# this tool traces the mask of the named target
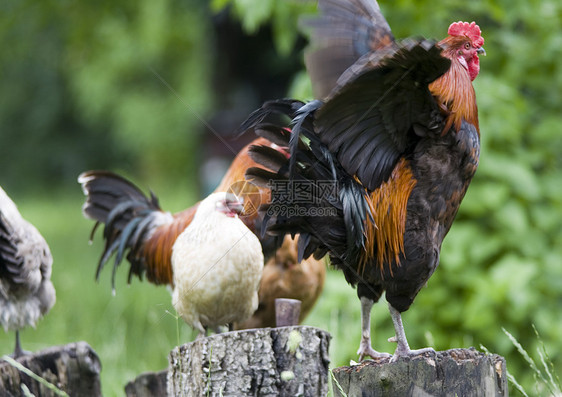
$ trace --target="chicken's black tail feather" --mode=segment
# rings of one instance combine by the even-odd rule
[[[85,216],[96,221],[90,237],[92,239],[95,232],[100,223],[105,223],[103,235],[105,246],[99,261],[96,272],[96,279],[99,279],[100,272],[111,256],[115,254],[115,260],[112,275],[112,288],[114,289],[116,271],[125,254],[129,249],[128,259],[131,264],[129,272],[129,282],[134,273],[140,278],[145,270],[143,263],[135,253],[139,250],[153,228],[166,222],[171,215],[163,212],[160,208],[157,197],[151,192],[150,197],[146,196],[141,190],[128,180],[118,175],[108,171],[89,171],[81,174],[78,179],[86,196],[86,201],[82,208]]]
[[[304,105],[301,101],[287,100],[267,102],[250,116],[242,126],[246,129],[252,129],[257,135],[265,138],[277,146],[253,146],[250,151],[250,157],[265,168],[251,167],[246,174],[247,179],[260,186],[269,188],[272,193],[271,202],[261,207],[264,214],[264,231],[277,235],[300,233],[299,246],[299,260],[313,255],[319,259],[329,252],[333,260],[340,263],[355,261],[364,246],[365,232],[365,222],[371,217],[364,187],[343,170],[335,157],[314,133],[313,114],[323,104],[320,100]],[[286,115],[290,123],[271,121],[269,115]]]

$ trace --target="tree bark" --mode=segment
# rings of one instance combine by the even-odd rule
[[[368,360],[354,366],[336,368],[332,371],[339,386],[334,382],[333,387],[335,396],[342,396],[339,387],[343,389],[345,395],[349,397],[360,396],[417,396],[421,397],[434,396],[446,396],[457,397],[480,396],[501,397],[508,396],[506,365],[505,359],[498,355],[488,355],[471,349],[454,349],[433,354],[427,353],[410,359],[406,358],[390,364],[388,358],[377,360]]]
[[[36,353],[19,357],[17,361],[37,375],[73,397],[96,397],[101,396],[101,390],[100,377],[101,365],[98,357],[94,350],[85,342],[77,342],[62,346],[51,347]],[[0,388],[3,392],[2,396],[22,396],[25,386],[35,396],[56,396],[55,392],[22,372],[4,360],[0,360]]]
[[[198,339],[190,343],[175,348],[169,355],[168,390],[169,396],[270,396],[323,396],[327,394],[328,386],[328,359],[329,334],[321,329],[305,326],[291,326],[289,327],[253,329],[226,333]]]

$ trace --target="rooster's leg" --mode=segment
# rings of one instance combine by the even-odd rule
[[[199,331],[196,337],[196,339],[198,339],[205,338],[207,335],[207,327],[202,325],[200,321],[197,321],[194,325],[193,323],[194,328]]]
[[[17,358],[25,355],[29,353],[25,351],[21,348],[20,338],[19,331],[20,330],[16,330],[15,333],[15,348],[12,356],[13,358]]]
[[[391,342],[397,342],[397,347],[391,361],[397,361],[399,357],[404,357],[408,356],[410,357],[429,352],[435,353],[434,348],[426,348],[415,350],[411,350],[407,341],[402,321],[401,314],[393,306],[389,304],[389,308],[395,330],[396,336],[388,340]]]
[[[376,351],[371,347],[370,326],[370,319],[371,309],[374,303],[374,301],[366,297],[361,297],[361,318],[362,330],[360,346],[357,352],[359,355],[359,360],[361,361],[368,356],[372,358],[379,358],[390,357],[391,355],[387,353],[381,353]]]

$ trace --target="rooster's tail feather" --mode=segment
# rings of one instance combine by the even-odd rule
[[[313,132],[312,115],[322,102],[317,101],[295,110],[298,101],[285,100],[281,102],[268,102],[244,123],[245,127],[253,130],[256,134],[268,140],[281,148],[261,145],[254,145],[249,152],[252,159],[265,168],[252,167],[246,173],[246,178],[259,186],[271,189],[272,195],[271,202],[261,206],[264,226],[270,234],[282,236],[286,234],[294,235],[299,233],[299,260],[313,255],[317,258],[321,258],[329,251],[336,256],[335,260],[342,263],[356,254],[364,245],[364,225],[370,214],[366,198],[366,190],[344,171],[328,149]],[[285,124],[277,124],[269,120],[268,116],[280,113],[290,117],[293,130],[289,131]],[[283,151],[289,148],[289,154]]]
[[[146,263],[140,252],[144,243],[154,229],[161,225],[173,221],[171,214],[163,212],[160,207],[156,196],[151,192],[149,198],[137,187],[125,178],[108,171],[89,171],[81,174],[78,179],[86,196],[86,201],[82,208],[85,216],[96,221],[92,233],[92,237],[99,223],[105,223],[103,235],[105,242],[105,246],[99,261],[96,272],[96,279],[98,279],[103,267],[114,254],[115,258],[112,273],[112,288],[114,289],[116,271],[128,250],[127,258],[131,264],[129,272],[129,283],[133,274],[141,278],[146,269]]]

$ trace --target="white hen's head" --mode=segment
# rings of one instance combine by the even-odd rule
[[[201,202],[197,210],[197,216],[209,216],[214,212],[218,212],[230,217],[234,217],[243,213],[244,208],[243,199],[242,197],[238,197],[231,193],[222,192],[218,192],[210,195]]]

